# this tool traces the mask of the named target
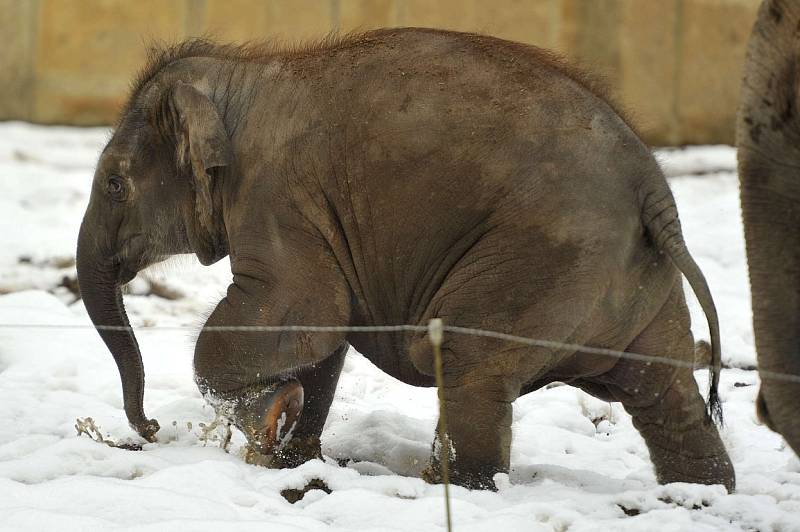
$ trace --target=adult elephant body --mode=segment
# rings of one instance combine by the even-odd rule
[[[733,485],[733,471],[688,367],[694,350],[679,271],[685,272],[709,317],[715,351],[710,407],[718,407],[719,338],[715,311],[702,274],[685,249],[672,196],[657,163],[633,131],[587,81],[539,49],[477,35],[417,29],[381,30],[289,53],[261,47],[233,48],[195,41],[157,53],[141,76],[113,138],[101,157],[79,247],[79,277],[94,323],[126,324],[116,287],[147,265],[175,252],[193,252],[206,264],[230,254],[233,281],[196,341],[195,370],[200,389],[249,437],[253,460],[290,465],[319,454],[319,440],[348,341],[389,374],[414,385],[433,385],[433,357],[424,334],[227,331],[226,326],[425,324],[435,316],[449,324],[660,356],[675,364],[657,364],[577,352],[574,348],[533,348],[484,337],[448,334],[444,342],[444,394],[454,455],[454,480],[467,486],[492,487],[492,474],[509,469],[512,400],[553,380],[565,380],[603,398],[622,401],[647,441],[660,481],[685,480]],[[133,425],[150,439],[158,426],[141,411],[142,372],[134,337],[127,332],[103,331],[122,372],[127,411]],[[305,404],[290,442],[282,447],[279,420],[298,415],[300,401]],[[438,479],[438,456],[435,452],[426,478]]]
[[[758,415],[769,427],[783,435],[795,452],[800,454],[800,381],[781,378],[787,376],[800,380],[800,113],[800,74],[798,28],[800,21],[800,3],[789,1],[766,1],[761,5],[748,48],[737,127],[741,199],[751,286],[754,332],[762,382],[757,401]]]

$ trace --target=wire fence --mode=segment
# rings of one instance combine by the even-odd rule
[[[582,353],[637,361],[652,364],[663,364],[681,368],[700,369],[694,361],[681,360],[660,356],[543,339],[532,338],[488,330],[450,325],[444,325],[441,330],[445,333],[483,337],[534,347],[572,351]],[[294,325],[272,326],[203,326],[202,330],[213,332],[310,332],[381,333],[402,332],[429,333],[429,325],[418,325],[404,324],[400,325],[354,326]],[[186,325],[161,325],[134,327],[128,326],[64,324],[0,323],[0,330],[5,329],[97,330],[144,332],[163,332],[196,331],[197,327]],[[800,384],[800,375],[759,369],[759,377],[763,380],[775,380]]]
[[[563,350],[631,360],[652,364],[654,363],[698,370],[695,361],[679,360],[660,356],[526,337],[493,331],[442,324],[441,320],[436,319],[427,325],[334,326],[298,325],[270,326],[204,326],[202,330],[221,332],[306,332],[385,333],[400,332],[423,333],[428,335],[433,345],[435,358],[436,380],[439,393],[439,421],[437,436],[443,444],[441,460],[447,530],[452,532],[452,514],[449,490],[449,441],[442,395],[442,360],[440,350],[444,334],[469,335],[500,340],[532,347]],[[175,325],[145,326],[141,327],[100,325],[0,323],[0,329],[25,329],[80,330],[94,329],[116,331],[147,332],[196,330],[195,326]],[[759,375],[762,380],[769,379],[800,383],[800,375],[760,370]],[[76,427],[81,432],[80,419]],[[93,423],[90,417],[88,421]]]

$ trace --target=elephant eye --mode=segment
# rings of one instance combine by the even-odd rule
[[[109,177],[107,185],[107,191],[113,200],[118,201],[124,201],[125,197],[125,186],[123,180],[120,176],[113,175]]]

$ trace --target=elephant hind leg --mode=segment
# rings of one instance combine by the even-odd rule
[[[705,411],[705,406],[691,372],[682,372],[658,402],[647,407],[623,405],[632,416],[634,425],[646,441],[659,483],[684,482],[707,484],[723,484],[730,493],[735,489],[735,476],[733,467],[715,425],[708,420]]]
[[[612,371],[613,375],[605,375],[609,390],[632,416],[634,425],[645,440],[660,483],[681,482],[708,484],[722,484],[731,492],[735,486],[735,473],[716,426],[709,420],[691,368],[653,362],[622,360]],[[690,363],[694,360],[694,347],[688,314],[680,285],[676,284],[671,295],[658,315],[630,345],[626,351]]]
[[[450,443],[450,482],[472,489],[496,489],[492,476],[499,472],[508,472],[510,463],[512,411],[512,401],[518,396],[519,384],[503,377],[474,375],[451,383],[445,375],[444,403],[447,420],[447,433]],[[430,464],[422,474],[424,480],[433,483],[442,482],[442,446],[437,431]]]

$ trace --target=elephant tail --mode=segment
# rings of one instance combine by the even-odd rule
[[[685,245],[674,197],[659,171],[659,179],[649,179],[645,181],[646,185],[639,188],[639,199],[643,224],[658,249],[667,254],[678,269],[685,277],[695,294],[706,316],[711,338],[711,363],[709,368],[710,380],[707,408],[708,417],[720,425],[724,422],[718,390],[721,368],[721,348],[718,315],[707,281]]]

